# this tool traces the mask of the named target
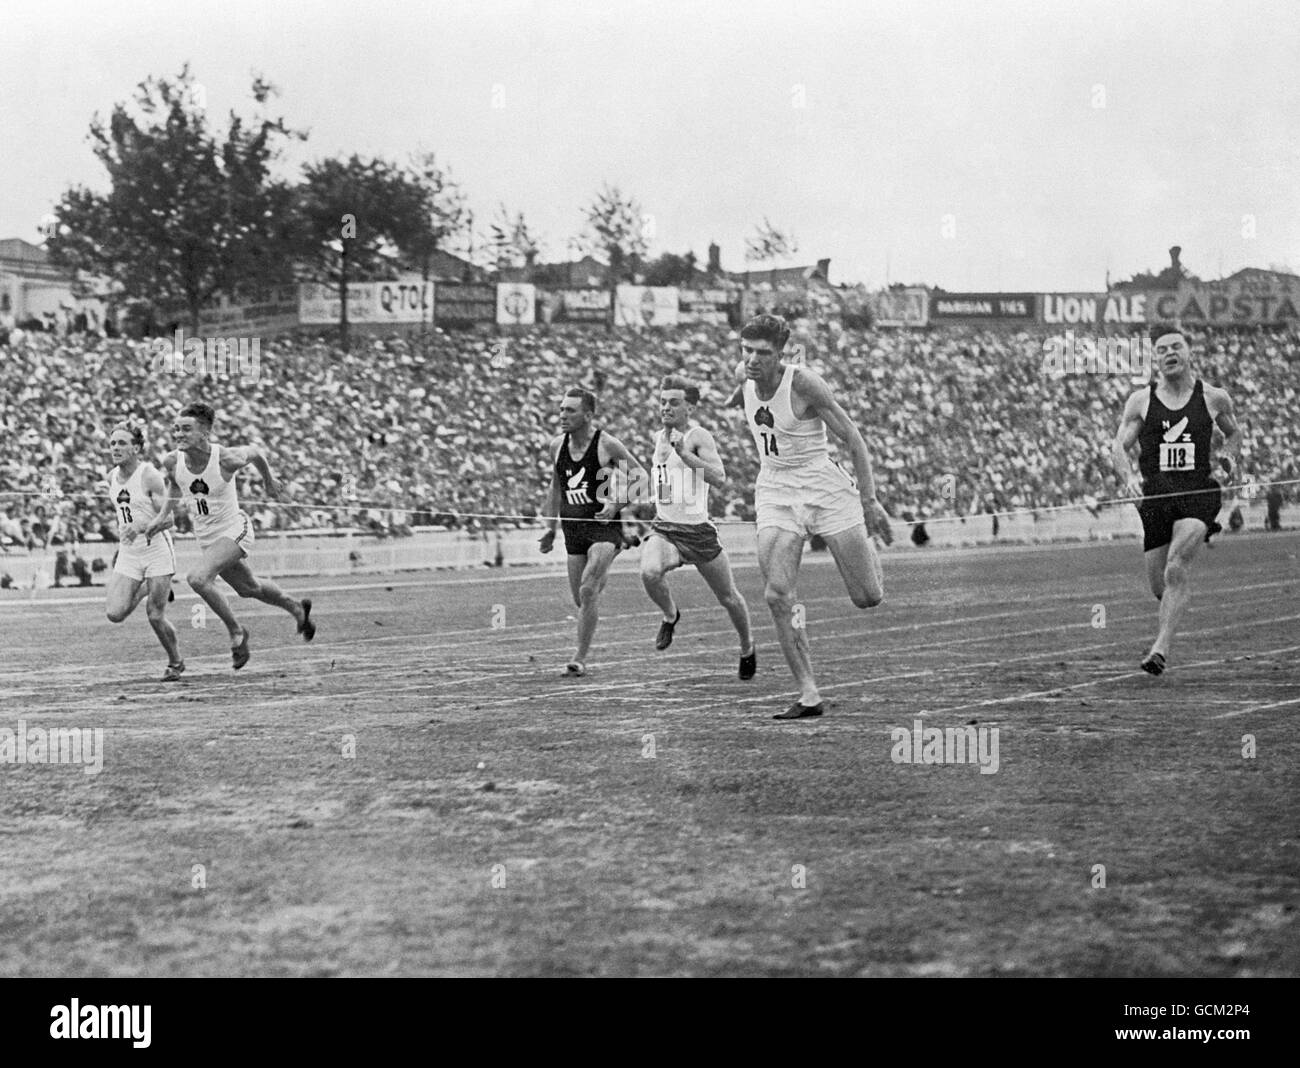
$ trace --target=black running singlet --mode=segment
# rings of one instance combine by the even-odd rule
[[[1153,485],[1168,486],[1171,492],[1200,486],[1209,480],[1211,471],[1210,454],[1214,424],[1205,401],[1202,380],[1196,379],[1189,402],[1180,409],[1171,411],[1157,396],[1157,383],[1151,383],[1148,410],[1138,437],[1140,447],[1139,468],[1148,492]]]
[[[601,431],[597,428],[581,460],[573,461],[570,451],[570,435],[565,434],[554,465],[561,487],[561,505],[560,514],[562,519],[592,519],[605,505],[597,499],[596,493],[600,482],[600,468],[598,445]]]

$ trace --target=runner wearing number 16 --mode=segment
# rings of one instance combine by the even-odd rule
[[[1140,667],[1154,676],[1165,670],[1175,629],[1190,597],[1190,569],[1203,544],[1222,529],[1216,518],[1221,506],[1221,484],[1212,477],[1211,445],[1216,424],[1225,437],[1218,466],[1231,477],[1239,454],[1242,438],[1227,391],[1193,379],[1188,342],[1180,327],[1158,325],[1151,330],[1155,364],[1161,379],[1129,396],[1111,452],[1114,469],[1133,497],[1142,497],[1137,505],[1144,529],[1144,550],[1150,589],[1160,602],[1158,635]],[[1140,487],[1131,467],[1129,451],[1135,443],[1139,446]]]
[[[276,488],[268,463],[257,446],[227,447],[209,441],[216,412],[204,403],[193,403],[182,409],[171,428],[177,450],[164,458],[168,496],[165,507],[146,533],[151,534],[168,522],[177,500],[184,499],[190,510],[203,559],[188,573],[187,582],[226,625],[230,637],[234,669],[240,669],[249,661],[249,631],[238,623],[224,595],[216,587],[216,578],[221,577],[243,598],[253,598],[282,609],[294,617],[299,635],[311,642],[316,628],[310,619],[311,601],[291,599],[273,582],[255,577],[246,562],[254,539],[251,520],[239,507],[235,483],[236,472],[251,464],[260,473],[267,498],[275,499]]]

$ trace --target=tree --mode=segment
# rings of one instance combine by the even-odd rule
[[[586,226],[574,243],[575,250],[584,254],[600,253],[604,255],[609,266],[608,283],[611,293],[609,328],[613,327],[613,294],[618,282],[632,279],[641,258],[646,254],[648,247],[644,215],[638,202],[630,197],[625,197],[619,189],[606,183],[584,211]]]
[[[446,168],[440,166],[432,152],[422,152],[413,156],[406,175],[407,181],[396,186],[402,196],[410,198],[411,202],[400,209],[398,214],[411,217],[413,227],[394,236],[407,263],[419,272],[426,289],[431,276],[433,259],[436,253],[467,230],[472,217],[468,210],[463,193]],[[428,323],[422,321],[422,330],[427,335]]]
[[[789,259],[798,251],[797,241],[793,234],[781,231],[774,227],[765,215],[761,224],[756,226],[754,235],[745,241],[745,258],[747,262],[766,263],[771,264],[771,284],[775,291],[775,261]]]
[[[305,166],[303,183],[298,189],[298,264],[308,278],[334,287],[341,297],[340,342],[345,351],[349,343],[348,284],[393,276],[399,250],[415,248],[425,255],[428,239],[428,190],[420,186],[411,173],[384,159],[364,159],[354,153],[349,159],[327,159]]]
[[[406,175],[408,182],[397,187],[415,200],[404,209],[418,222],[414,229],[396,236],[397,243],[408,263],[421,273],[426,283],[430,278],[433,256],[465,233],[471,218],[462,190],[452,177],[449,170],[439,165],[433,153],[427,152],[414,155]]]
[[[124,102],[115,105],[107,124],[96,114],[89,129],[93,152],[109,174],[107,194],[76,186],[65,192],[55,210],[47,246],[52,262],[80,279],[91,274],[110,278],[128,299],[140,300],[155,309],[185,309],[192,331],[198,333],[200,307],[218,293],[232,294],[245,285],[276,284],[289,279],[290,190],[270,174],[283,140],[305,136],[288,129],[282,119],[259,116],[247,122],[232,111],[226,132],[219,141],[208,125],[204,88],[193,79],[187,63],[174,80],[150,78],[140,84],[134,97],[135,113]],[[275,93],[274,86],[255,76],[250,91],[259,110]]]
[[[540,239],[529,229],[522,210],[512,217],[503,203],[498,205],[496,217],[489,227],[488,245],[492,252],[494,266],[498,269],[526,267],[531,270],[540,251]]]
[[[695,257],[689,252],[683,256],[666,252],[646,266],[645,284],[651,286],[690,286],[695,268]]]

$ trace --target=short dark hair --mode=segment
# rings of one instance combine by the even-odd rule
[[[566,392],[565,396],[579,398],[582,402],[582,406],[587,413],[594,415],[596,410],[596,399],[593,392],[577,387],[573,387]]]
[[[123,421],[116,424],[110,432],[110,435],[120,430],[126,433],[130,436],[132,442],[138,449],[143,450],[144,446],[144,437],[142,427],[138,424],[133,424],[127,421]]]
[[[1149,340],[1153,346],[1159,338],[1171,333],[1181,335],[1186,343],[1187,337],[1185,330],[1181,326],[1171,323],[1157,323],[1150,328],[1149,335]]]
[[[666,390],[683,390],[686,402],[692,405],[698,405],[700,396],[699,388],[683,376],[674,374],[663,376],[660,387],[661,391]]]
[[[775,350],[779,351],[785,347],[790,335],[790,326],[782,316],[769,314],[761,314],[752,318],[746,323],[741,332],[741,338],[747,340],[765,340],[771,342]]]
[[[191,417],[206,423],[209,428],[213,426],[215,419],[215,410],[209,405],[199,402],[194,402],[183,408],[178,415],[182,417]]]

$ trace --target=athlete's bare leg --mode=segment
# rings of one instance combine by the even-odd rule
[[[708,563],[696,565],[698,570],[730,617],[739,637],[741,655],[745,656],[754,651],[750,618],[746,602],[735,584],[728,557],[725,550]]]
[[[187,576],[187,582],[227,627],[232,646],[238,646],[243,637],[243,629],[236,619],[225,597],[216,586],[216,577],[243,560],[244,552],[231,538],[222,537],[215,540],[204,552],[201,560]]]
[[[156,635],[168,655],[169,666],[180,663],[178,640],[175,629],[165,616],[165,612],[171,587],[172,575],[153,577],[147,580],[148,592],[147,612],[149,621]]]
[[[791,532],[768,526],[757,531],[759,561],[765,584],[765,595],[774,623],[780,645],[800,691],[800,704],[815,707],[821,700],[814,678],[809,645],[804,628],[796,628],[792,621],[796,583],[803,550],[803,537]]]
[[[583,555],[572,555],[567,555],[567,567],[572,599],[575,606],[581,608],[581,587],[582,577],[588,561],[587,557]]]
[[[573,660],[585,665],[598,621],[598,601],[606,583],[608,570],[616,554],[615,546],[608,542],[596,542],[589,547],[578,590],[579,617],[578,622],[578,647]]]
[[[640,562],[642,583],[647,593],[661,611],[666,622],[672,623],[676,620],[678,611],[665,577],[667,572],[681,566],[680,553],[672,543],[660,535],[652,533],[642,543]]]
[[[1152,655],[1158,653],[1167,660],[1177,625],[1190,599],[1190,581],[1191,565],[1202,549],[1207,528],[1206,524],[1199,519],[1185,518],[1175,522],[1163,576],[1164,588],[1159,611],[1159,630],[1151,651]]]
[[[128,618],[140,600],[140,593],[146,584],[118,572],[112,572],[107,585],[106,610],[107,618],[114,623],[119,623]]]
[[[864,523],[836,534],[824,536],[853,604],[861,609],[878,606],[884,599],[883,578],[881,565],[878,554]]]
[[[1171,545],[1167,544],[1148,551],[1144,554],[1149,584],[1153,594],[1157,600],[1162,599],[1165,589],[1165,570]]]
[[[242,558],[221,571],[220,575],[236,592],[242,598],[252,598],[282,609],[291,615],[298,623],[302,623],[304,616],[303,603],[288,596],[270,579],[260,579],[253,575],[246,561]]]

